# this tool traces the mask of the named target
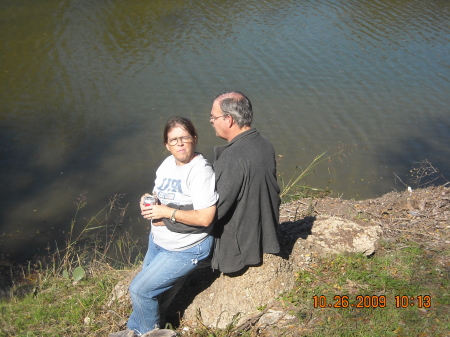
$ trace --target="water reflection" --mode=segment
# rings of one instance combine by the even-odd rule
[[[116,193],[127,193],[124,203],[130,203],[126,226],[132,226],[137,236],[146,237],[147,226],[138,221],[137,196],[151,188],[155,169],[165,156],[161,133],[168,116],[183,115],[192,119],[200,132],[200,150],[212,161],[212,147],[223,142],[215,137],[208,120],[212,96],[226,89],[243,90],[251,99],[255,109],[255,126],[273,141],[278,154],[283,155],[279,168],[285,179],[292,175],[296,165],[306,166],[318,154],[344,145],[357,144],[357,150],[342,162],[334,161],[317,169],[304,183],[321,188],[328,186],[345,198],[365,198],[405,187],[395,178],[394,173],[406,181],[412,163],[427,158],[450,177],[450,150],[446,145],[450,141],[449,84],[448,1],[280,1],[276,3],[251,1],[154,1],[150,2],[51,0],[42,3],[21,0],[0,2],[0,28],[3,33],[0,57],[0,130],[1,158],[0,229],[0,250],[15,255],[30,254],[62,238],[61,231],[66,231],[75,210],[74,203],[81,192],[88,190],[88,205],[82,215],[87,218],[106,204],[109,197]]]

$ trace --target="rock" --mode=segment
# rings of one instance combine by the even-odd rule
[[[381,226],[367,223],[366,226],[337,217],[327,217],[329,218],[319,219],[314,222],[311,235],[305,241],[322,247],[324,253],[338,253],[349,252],[362,253],[366,255],[370,255],[374,253],[376,249],[376,244],[382,232]]]
[[[120,281],[114,288],[107,303],[107,307],[111,307],[115,303],[127,304],[131,304],[131,300],[129,294],[129,286],[134,277],[138,274],[142,267],[139,267],[134,270],[130,271],[124,271],[126,275],[123,280]]]
[[[142,337],[176,337],[176,335],[175,331],[168,329],[156,329],[142,335]]]
[[[293,287],[295,279],[291,262],[278,256],[268,254],[264,256],[264,264],[258,267],[249,267],[242,275],[236,276],[228,276],[223,274],[212,283],[210,287],[197,295],[192,303],[189,305],[184,313],[183,319],[189,321],[195,322],[198,315],[204,325],[215,327],[224,328],[233,321],[237,324],[241,324],[249,316],[258,311],[257,307],[262,307],[274,300],[279,294],[285,290]],[[189,289],[182,289],[182,291],[189,291]]]
[[[261,316],[261,317],[258,322],[261,325],[271,325],[277,323],[284,315],[285,314],[281,311],[268,310],[268,312]]]
[[[133,330],[127,329],[121,331],[109,334],[109,337],[134,337],[136,336]]]

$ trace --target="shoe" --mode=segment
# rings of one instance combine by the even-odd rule
[[[175,331],[168,329],[154,329],[142,335],[141,337],[176,337],[176,335]]]
[[[110,334],[109,337],[134,337],[136,336],[133,330],[127,329],[125,330],[113,333]]]

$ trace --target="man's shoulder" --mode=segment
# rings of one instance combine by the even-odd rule
[[[263,135],[255,129],[256,132],[248,135],[248,137],[245,137],[239,140],[235,143],[235,151],[241,151],[254,153],[263,149],[273,149],[273,145],[267,137]]]
[[[216,159],[214,167],[217,168],[225,166],[228,167],[237,167],[240,163],[246,165],[249,163],[258,163],[262,160],[265,160],[270,157],[274,157],[274,149],[272,143],[264,136],[260,134],[257,130],[253,128],[239,136],[226,145],[217,146],[215,149]]]

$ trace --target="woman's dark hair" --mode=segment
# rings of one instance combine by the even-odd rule
[[[197,132],[192,122],[187,118],[183,117],[180,117],[176,116],[178,117],[173,117],[168,120],[165,126],[163,133],[163,138],[164,144],[168,144],[168,134],[172,129],[176,127],[180,127],[187,131],[194,140],[195,143],[197,143],[198,137]]]

